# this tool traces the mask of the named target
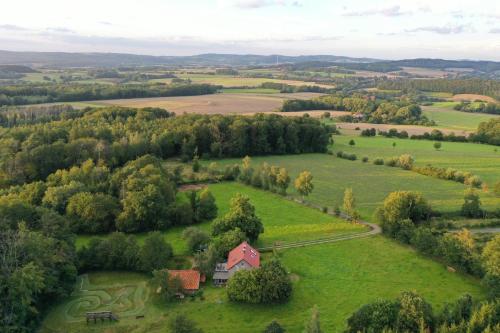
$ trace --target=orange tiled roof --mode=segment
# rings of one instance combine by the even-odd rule
[[[183,289],[188,290],[197,290],[199,289],[200,281],[201,275],[200,277],[200,272],[195,270],[170,270],[168,271],[169,275],[169,279],[173,279],[173,278],[177,277],[181,280],[183,288]]]

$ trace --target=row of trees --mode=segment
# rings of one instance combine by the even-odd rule
[[[420,193],[408,191],[398,191],[388,195],[383,204],[376,212],[377,217],[385,234],[404,243],[413,245],[417,250],[426,255],[440,258],[448,264],[463,271],[483,278],[483,282],[487,285],[490,296],[494,298],[500,296],[500,273],[498,269],[500,265],[498,254],[500,239],[498,235],[485,246],[482,251],[479,251],[470,232],[466,230],[456,233],[447,233],[431,228],[428,222],[433,213],[431,207]],[[480,200],[473,192],[467,191],[462,209],[463,215],[474,216],[480,211]]]
[[[248,155],[289,154],[326,151],[330,134],[330,128],[309,117],[294,118],[260,114],[252,117],[234,116],[225,116],[187,115],[172,117],[170,113],[161,109],[138,109],[113,107],[88,111],[78,118],[24,126],[0,130],[0,187],[45,179],[50,174],[59,169],[69,168],[90,158],[113,169],[146,154],[151,154],[159,158],[179,156],[184,160],[189,160],[196,155],[203,157],[236,157]]]
[[[380,299],[372,303],[364,305],[351,315],[347,321],[348,327],[345,333],[372,332],[438,332],[442,333],[463,332],[475,332],[492,333],[500,330],[500,303],[497,301],[475,302],[471,296],[466,294],[454,302],[446,304],[441,313],[435,313],[429,303],[422,297],[414,292],[405,291],[395,300]]]
[[[465,112],[476,113],[477,113],[500,114],[500,104],[496,103],[491,103],[477,102],[473,103],[467,102],[462,102],[452,107],[456,110]]]
[[[119,85],[97,84],[63,84],[33,83],[28,84],[5,86],[0,86],[0,106],[63,102],[114,99],[154,97],[181,96],[186,96],[210,94],[216,93],[220,87],[207,84],[171,85],[167,85],[162,83],[148,84],[135,84]]]
[[[390,90],[402,90],[406,92],[416,91],[414,90],[437,92],[447,92],[455,94],[478,94],[490,96],[494,98],[500,99],[500,83],[495,80],[469,79],[436,79],[414,80],[403,80],[383,80],[379,82],[377,86],[379,89]]]

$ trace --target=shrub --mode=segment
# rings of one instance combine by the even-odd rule
[[[402,169],[407,170],[411,170],[413,166],[414,160],[412,156],[408,154],[402,154],[398,159],[398,164]]]
[[[382,165],[384,164],[384,160],[381,158],[377,158],[373,160],[373,164],[376,165]]]
[[[392,157],[386,160],[385,161],[385,165],[390,167],[394,167],[398,166],[399,160],[399,158],[397,157]]]
[[[367,163],[369,159],[369,158],[365,156],[365,157],[362,158],[362,162],[365,163]]]

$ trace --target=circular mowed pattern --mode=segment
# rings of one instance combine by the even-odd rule
[[[108,285],[101,285],[103,284],[94,285],[89,282],[89,278],[87,274],[78,277],[78,284],[79,288],[73,292],[70,299],[64,306],[64,317],[66,321],[72,322],[85,320],[85,312],[111,311],[119,317],[137,316],[144,313],[145,304],[149,297],[149,290],[146,281],[134,283],[119,283]]]

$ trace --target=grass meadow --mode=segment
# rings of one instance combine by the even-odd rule
[[[481,113],[471,113],[453,110],[453,106],[457,104],[457,102],[438,102],[430,106],[423,106],[423,114],[436,122],[437,126],[455,130],[457,135],[464,131],[476,131],[479,123],[487,121],[492,118],[500,116]]]
[[[129,333],[163,333],[168,322],[176,313],[182,313],[194,320],[207,332],[233,333],[237,331],[243,333],[254,333],[262,330],[271,320],[276,319],[291,333],[301,333],[313,305],[317,305],[320,311],[322,327],[327,332],[342,332],[349,315],[362,305],[380,298],[395,298],[403,290],[414,290],[421,294],[436,308],[440,308],[446,303],[468,292],[479,299],[485,296],[478,280],[456,273],[449,273],[445,266],[421,256],[409,247],[403,246],[382,236],[374,237],[279,251],[279,255],[290,272],[293,283],[292,299],[287,304],[271,305],[249,305],[229,302],[223,288],[213,287],[209,280],[204,287],[204,299],[185,300],[164,304],[157,300],[147,284],[149,276],[134,273],[122,272],[93,272],[80,277],[71,296],[49,310],[40,333],[78,333],[82,332]],[[264,224],[265,230],[260,239],[264,243],[278,240],[300,240],[327,234],[359,231],[362,227],[350,224],[298,204],[271,193],[258,190],[236,183],[222,183],[209,186],[216,198],[220,216],[228,210],[228,200],[237,192],[249,196]],[[83,314],[87,311],[112,309],[121,319],[116,323],[86,324]],[[165,237],[172,243],[177,254],[186,250],[180,237],[182,228],[166,232]],[[206,230],[211,225],[208,221],[200,226]],[[263,254],[264,261],[272,254]],[[80,237],[79,246],[86,240]]]
[[[372,220],[374,211],[380,206],[387,195],[391,192],[399,190],[420,191],[436,210],[446,212],[460,211],[466,186],[456,182],[433,178],[397,168],[373,165],[373,159],[379,157],[385,158],[408,153],[415,157],[417,166],[429,164],[441,167],[454,167],[463,171],[469,171],[480,176],[491,187],[496,181],[500,181],[500,154],[494,151],[493,146],[457,143],[443,143],[443,148],[439,151],[435,151],[431,141],[423,141],[380,138],[366,138],[350,136],[335,136],[334,151],[343,151],[356,154],[359,160],[351,161],[324,154],[253,157],[252,162],[255,168],[265,162],[287,168],[293,180],[302,170],[309,170],[313,176],[314,191],[305,200],[320,206],[334,207],[342,205],[343,193],[346,188],[352,188],[356,199],[357,207],[363,218]],[[496,198],[492,194],[479,191],[483,205],[487,210],[500,207],[500,198]],[[240,159],[217,160],[219,167],[230,164],[240,163]],[[299,197],[291,184],[288,193],[295,197]],[[353,138],[356,143],[355,147],[350,147],[347,142]],[[370,157],[368,163],[361,163],[362,156]],[[396,142],[396,147],[392,148],[392,142]]]

